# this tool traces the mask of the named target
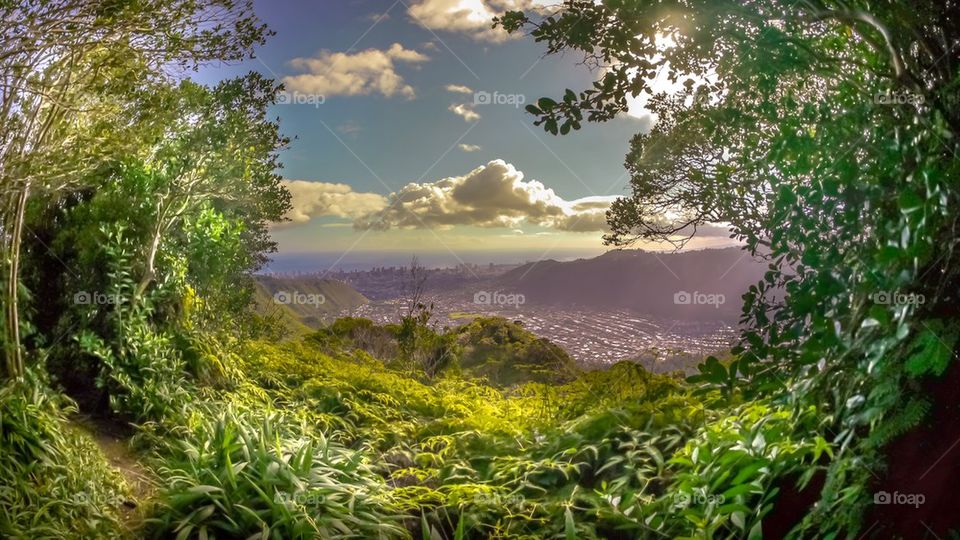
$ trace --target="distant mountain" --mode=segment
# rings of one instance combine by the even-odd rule
[[[370,302],[367,298],[342,281],[312,277],[291,277],[257,276],[256,283],[255,307],[258,313],[283,317],[295,330],[305,331],[318,328],[344,310],[351,310]]]
[[[754,259],[737,247],[665,254],[635,250],[613,250],[595,258],[564,262],[550,260],[525,264],[502,275],[492,283],[502,292],[523,294],[527,303],[598,309],[625,308],[667,319],[735,322],[739,318],[743,295],[751,285],[761,280],[768,264]]]

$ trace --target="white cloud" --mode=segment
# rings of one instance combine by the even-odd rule
[[[606,231],[606,222],[600,218],[616,197],[592,197],[570,201],[561,198],[539,181],[533,180],[525,181],[523,173],[502,160],[495,160],[462,176],[445,178],[434,182],[408,184],[399,191],[391,194],[383,208],[355,220],[355,227],[359,229],[387,230],[394,228],[447,228],[458,225],[517,228],[524,224],[536,225],[566,231]]]
[[[474,93],[472,89],[463,85],[449,84],[445,88],[448,92],[455,93],[470,94]]]
[[[388,12],[381,13],[371,13],[365,16],[364,19],[370,22],[374,23],[378,23],[392,19],[391,18]]]
[[[459,149],[465,152],[475,152],[483,149],[478,145],[468,144],[462,143],[458,145]]]
[[[291,194],[291,201],[292,207],[286,217],[294,224],[303,224],[316,217],[329,216],[354,219],[382,210],[386,204],[386,198],[379,194],[371,193],[355,192],[348,184],[318,182],[299,180],[284,180],[283,184]]]
[[[509,10],[536,10],[552,4],[559,4],[559,0],[421,0],[410,3],[407,14],[419,24],[432,30],[463,33],[479,41],[502,42],[512,37],[500,28],[492,29],[492,19]]]
[[[362,131],[362,127],[356,122],[352,120],[348,120],[340,124],[336,127],[336,131],[344,135],[354,137]]]
[[[553,227],[561,230],[577,232],[608,231],[606,213],[615,197],[595,196],[574,200],[569,203],[570,214],[553,222]]]
[[[453,104],[447,109],[461,117],[468,122],[479,120],[481,116],[466,104]]]
[[[290,61],[291,67],[307,72],[301,74],[284,77],[283,82],[287,90],[307,94],[321,95],[327,97],[342,95],[346,96],[380,94],[386,97],[391,97],[398,94],[408,99],[415,98],[415,91],[396,71],[396,63],[418,64],[428,61],[429,57],[414,50],[405,49],[401,44],[395,43],[388,50],[369,49],[353,53],[332,52],[327,50],[320,51],[315,58],[296,58]]]

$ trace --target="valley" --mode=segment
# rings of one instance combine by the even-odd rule
[[[737,336],[736,302],[720,305],[694,305],[677,303],[673,295],[682,291],[708,291],[725,298],[738,298],[752,281],[758,280],[763,265],[743,258],[738,249],[724,249],[675,254],[658,254],[634,250],[615,251],[595,258],[561,262],[549,260],[518,265],[490,264],[466,264],[443,268],[418,268],[416,279],[423,280],[423,302],[434,306],[431,324],[439,329],[458,326],[477,316],[497,316],[520,322],[530,331],[563,347],[582,367],[601,367],[623,360],[635,360],[654,372],[692,369],[704,356],[728,349]],[[298,306],[301,323],[313,328],[342,316],[365,317],[381,325],[398,321],[407,304],[414,279],[409,267],[397,266],[355,270],[291,275],[275,274],[260,279],[274,292],[285,288],[289,294],[319,293],[327,287],[340,297],[361,298],[365,301],[329,302],[315,306]],[[357,291],[351,296],[343,293],[344,288]],[[602,279],[589,279],[590,275],[601,275]]]

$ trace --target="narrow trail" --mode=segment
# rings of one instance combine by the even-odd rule
[[[149,503],[156,492],[156,479],[148,469],[140,463],[138,455],[129,448],[130,431],[127,426],[116,424],[106,420],[93,418],[86,416],[79,416],[73,419],[74,425],[88,434],[101,450],[110,465],[122,475],[129,489],[129,500],[119,501],[117,507],[118,514],[125,529],[131,534],[136,532],[142,526]]]

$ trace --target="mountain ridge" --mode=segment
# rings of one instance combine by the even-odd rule
[[[578,306],[599,309],[625,308],[661,317],[675,319],[716,320],[735,321],[739,316],[742,296],[750,286],[761,280],[767,269],[766,263],[752,258],[739,247],[672,253],[661,253],[639,250],[613,250],[594,258],[564,262],[548,260],[526,264],[507,272],[494,280],[495,285],[509,292],[523,294],[527,302],[548,305]]]

